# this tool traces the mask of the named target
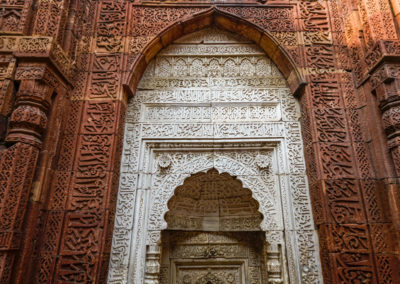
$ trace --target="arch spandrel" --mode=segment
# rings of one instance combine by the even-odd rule
[[[172,42],[186,35],[203,29],[212,26],[237,34],[253,42],[262,48],[268,55],[283,75],[287,81],[292,94],[297,95],[303,88],[306,84],[306,81],[295,62],[284,48],[266,28],[262,28],[256,24],[238,16],[228,12],[218,7],[214,7],[177,22],[173,23],[148,42],[134,62],[130,73],[124,80],[123,85],[125,92],[131,97],[136,91],[137,86],[149,62],[157,55],[159,51],[167,47]]]

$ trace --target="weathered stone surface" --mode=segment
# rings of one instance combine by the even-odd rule
[[[262,184],[264,176],[277,176],[273,170],[279,169],[279,180],[267,182],[280,185],[263,200],[258,193],[240,203],[249,205],[256,201],[263,216],[260,225],[263,230],[282,225],[286,232],[270,230],[264,241],[279,244],[265,246],[266,267],[260,275],[274,283],[291,279],[320,280],[312,273],[322,268],[324,283],[400,283],[399,254],[400,202],[399,73],[400,51],[399,37],[400,9],[396,0],[315,0],[293,1],[278,0],[180,1],[2,0],[0,7],[0,282],[26,283],[26,278],[35,283],[105,283],[109,277],[118,283],[124,280],[110,274],[114,262],[123,261],[120,275],[132,275],[134,270],[123,271],[129,264],[122,258],[115,258],[115,251],[124,256],[130,237],[113,242],[113,235],[127,236],[132,232],[131,227],[118,227],[118,222],[134,222],[130,218],[120,219],[121,211],[131,211],[150,195],[152,183],[146,180],[162,172],[170,174],[168,181],[176,184],[167,188],[161,212],[168,212],[168,199],[179,200],[182,196],[172,194],[190,175],[205,173],[212,168],[242,182],[242,189],[252,191]],[[170,52],[191,33],[200,32],[212,26],[245,38],[245,42],[210,43],[214,48],[204,48],[200,41],[185,49],[186,55],[174,55]],[[140,243],[145,283],[157,283],[159,272],[162,280],[167,270],[159,261],[162,250],[159,243],[152,243],[146,248]],[[145,77],[153,65],[154,58],[170,58],[163,78],[142,81],[142,90],[138,85],[145,71]],[[253,61],[264,52],[283,76],[272,78]],[[273,95],[251,92],[271,85],[288,88],[275,102],[268,99]],[[173,174],[177,156],[193,161],[181,176]],[[271,200],[282,200],[282,224],[273,221],[279,208],[269,211]],[[246,161],[254,159],[253,173],[246,173],[242,163],[230,163],[229,169],[221,170],[227,161]],[[134,150],[128,154],[141,159],[125,160],[127,153],[122,154],[123,142],[128,137]],[[300,111],[293,116],[290,92],[299,99]],[[199,282],[217,281],[221,278],[212,273],[198,277]],[[318,259],[313,253],[319,249],[321,266],[309,267],[308,259]],[[151,90],[159,100],[138,102]],[[140,122],[141,131],[126,127],[135,118]],[[202,58],[199,68],[187,60],[197,55]],[[319,248],[308,249],[307,244],[316,245],[314,225],[319,237]],[[161,240],[159,231],[153,231],[146,240]],[[151,221],[167,228],[167,222],[162,217]],[[179,97],[170,93],[172,87],[185,101],[168,102]],[[232,158],[238,147],[248,154]],[[132,200],[132,188],[144,191]],[[132,230],[137,234],[146,229],[144,224]],[[222,100],[237,98],[233,107]],[[189,153],[201,154],[196,164]],[[135,167],[147,170],[128,175]],[[286,273],[281,261],[294,269]],[[228,95],[222,96],[216,89],[221,86]],[[202,72],[210,69],[214,75],[206,77]],[[244,55],[253,60],[239,64]],[[123,210],[115,204],[125,199]],[[205,86],[214,91],[198,93]],[[134,137],[140,137],[144,143],[137,145]],[[190,86],[190,90],[183,97],[182,90]],[[238,223],[230,219],[229,228]],[[305,165],[302,156],[288,153],[304,153]],[[193,71],[194,77],[182,76]],[[216,57],[216,63],[205,60]]]
[[[262,231],[266,234],[276,233],[282,237],[270,243],[282,247],[280,259],[290,258],[289,268],[282,263],[280,280],[306,283],[321,282],[316,236],[313,225],[305,171],[300,123],[300,110],[283,77],[277,68],[259,47],[240,37],[214,28],[210,28],[184,36],[159,53],[146,69],[135,96],[128,106],[121,169],[121,176],[110,268],[109,281],[140,282],[149,275],[143,273],[147,260],[144,247],[158,244],[162,230],[216,231]],[[296,240],[301,234],[308,237],[307,244]],[[298,275],[304,265],[308,266],[306,274]]]

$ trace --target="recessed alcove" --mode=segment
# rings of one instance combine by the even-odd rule
[[[129,283],[176,283],[195,284],[218,283],[219,279],[228,283],[262,283],[266,281],[277,283],[313,283],[321,279],[317,239],[312,219],[302,144],[299,107],[284,77],[277,67],[259,46],[249,40],[214,27],[211,27],[182,37],[160,51],[148,65],[127,108],[124,144],[121,166],[121,176],[110,268],[110,281],[117,278]],[[202,241],[199,236],[208,239]]]
[[[173,197],[169,200],[168,205],[169,210],[166,214],[165,219],[168,224],[168,230],[231,231],[260,231],[260,224],[262,219],[262,215],[258,210],[259,204],[252,196],[251,190],[244,188],[240,180],[225,173],[220,173],[215,169],[211,169],[206,172],[197,173],[186,179],[183,185],[177,188]]]

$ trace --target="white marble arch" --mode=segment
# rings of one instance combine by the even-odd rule
[[[108,281],[112,283],[157,283],[157,270],[159,266],[157,247],[160,243],[160,232],[168,226],[163,218],[168,209],[167,204],[176,189],[190,175],[213,168],[239,178],[260,205],[259,210],[264,216],[261,227],[269,244],[277,244],[281,249],[281,262],[288,273],[282,276],[283,283],[322,283],[317,239],[312,217],[302,144],[299,107],[280,72],[262,50],[252,43],[226,32],[211,28],[183,37],[162,51],[149,65],[139,85],[135,97],[128,103],[121,168],[121,172]]]
[[[216,231],[226,232],[233,231],[261,231],[260,224],[263,218],[262,214],[259,211],[259,204],[252,196],[253,192],[244,186],[240,179],[225,172],[220,172],[213,167],[210,169],[196,173],[185,179],[182,185],[178,186],[174,191],[173,195],[168,202],[168,210],[164,216],[164,218],[168,225],[167,230]],[[166,161],[168,157],[162,160]]]
[[[153,194],[150,209],[148,228],[150,231],[155,230],[163,230],[167,229],[167,223],[164,217],[168,210],[167,202],[173,197],[176,188],[184,184],[185,180],[193,174],[207,171],[214,168],[220,173],[227,173],[232,176],[236,176],[242,183],[244,188],[250,189],[252,193],[252,198],[256,200],[260,205],[258,209],[262,215],[263,219],[260,225],[262,231],[283,230],[283,226],[282,215],[279,209],[279,205],[273,203],[280,194],[273,177],[261,172],[264,169],[253,169],[228,156],[224,156],[219,153],[204,151],[203,155],[187,162],[171,174],[165,175],[158,173],[157,178],[162,179],[161,183],[156,186],[152,187]],[[171,154],[177,154],[172,152]]]

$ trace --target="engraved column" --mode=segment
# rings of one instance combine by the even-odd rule
[[[21,82],[17,95],[16,104],[11,116],[7,135],[5,140],[9,147],[4,151],[0,153],[1,185],[0,194],[1,198],[0,213],[0,283],[8,283],[11,278],[12,267],[18,252],[21,248],[23,239],[22,237],[23,229],[22,227],[26,212],[28,199],[31,188],[40,149],[42,142],[42,134],[46,127],[47,121],[47,112],[49,108],[53,89],[44,78],[49,79],[47,71],[44,66],[31,66],[17,70],[16,76]]]
[[[388,140],[389,149],[392,156],[396,171],[396,175],[400,176],[400,90],[400,65],[396,64],[385,64],[375,72],[372,77],[371,80],[372,89],[376,92],[377,98],[382,115],[383,126]]]
[[[383,129],[387,139],[388,146],[388,150],[393,161],[393,165],[387,165],[387,170],[384,175],[380,192],[380,202],[383,206],[387,206],[384,216],[379,221],[379,223],[371,225],[371,232],[373,240],[375,244],[375,259],[376,257],[379,278],[382,283],[386,283],[390,278],[390,281],[397,282],[398,277],[396,273],[386,273],[389,266],[394,266],[398,258],[396,248],[399,244],[395,236],[399,234],[400,230],[400,214],[399,210],[400,206],[399,184],[400,170],[400,64],[392,62],[385,62],[385,56],[384,54],[382,65],[372,73],[370,81],[371,89],[375,94],[379,109],[381,113],[382,123]],[[400,53],[399,43],[386,42],[382,53]],[[391,225],[387,222],[393,222]]]
[[[36,80],[22,80],[17,96],[16,107],[11,116],[8,133],[6,138],[6,142],[11,143],[21,142],[40,148],[42,141],[42,135],[47,123],[47,112],[49,107],[52,90],[49,86]]]
[[[146,269],[144,279],[144,283],[147,284],[158,284],[159,282],[160,266],[160,259],[161,253],[160,246],[156,245],[149,245],[148,247],[147,245],[146,258]]]
[[[274,284],[283,283],[282,276],[282,267],[280,259],[281,254],[279,245],[275,244],[267,244],[266,247],[266,257],[267,255],[266,265],[268,276],[268,283],[270,284]]]

